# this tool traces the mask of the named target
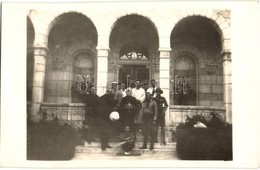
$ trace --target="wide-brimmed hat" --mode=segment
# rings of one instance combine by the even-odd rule
[[[163,92],[161,88],[157,88],[155,92],[158,93],[163,94]]]

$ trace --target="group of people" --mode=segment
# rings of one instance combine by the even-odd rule
[[[143,146],[139,149],[146,149],[147,147],[148,138],[150,135],[151,142],[150,146],[150,150],[154,150],[154,143],[158,142],[157,138],[158,134],[158,127],[161,126],[161,134],[162,144],[166,145],[164,128],[165,126],[165,112],[168,108],[168,104],[164,97],[160,96],[163,92],[161,88],[157,87],[157,83],[155,80],[151,80],[151,86],[146,90],[140,86],[140,82],[136,80],[136,87],[130,88],[125,89],[124,85],[120,85],[116,87],[116,89],[107,90],[107,93],[100,97],[95,94],[94,86],[90,94],[87,96],[86,103],[87,108],[86,113],[86,123],[88,126],[91,134],[98,134],[100,138],[101,142],[101,149],[104,150],[110,147],[108,143],[110,134],[109,130],[111,130],[113,123],[109,118],[110,112],[116,111],[119,113],[120,117],[118,121],[121,125],[119,126],[121,135],[120,136],[124,141],[122,147],[124,150],[126,155],[130,154],[130,151],[134,148],[137,132],[141,132],[144,137]],[[90,143],[93,139],[93,135],[89,138],[86,140]]]

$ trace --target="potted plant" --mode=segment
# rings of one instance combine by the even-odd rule
[[[220,115],[214,112],[211,112],[211,118],[207,120],[204,116],[197,114],[192,117],[187,117],[185,123],[179,124],[176,129],[177,143],[177,151],[178,155],[181,159],[188,160],[232,160],[232,126],[224,122],[220,116]]]

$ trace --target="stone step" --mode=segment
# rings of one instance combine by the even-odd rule
[[[101,150],[101,148],[86,148],[82,147],[84,148],[77,148],[75,152],[76,154],[78,153],[82,153],[93,155],[97,154],[102,155],[112,155],[116,156],[116,154],[121,153],[123,153],[123,150],[121,149],[115,149],[111,148],[107,149],[104,151]],[[132,153],[141,153],[143,155],[163,156],[170,155],[174,154],[176,151],[172,149],[156,149],[152,150],[146,149],[142,149],[134,148],[132,151]]]
[[[155,148],[160,149],[176,149],[176,143],[166,143],[166,145],[164,145],[160,143],[154,143],[154,148],[157,149]],[[99,147],[100,149],[101,145],[100,142],[91,142],[89,145],[89,143],[85,141],[84,144],[85,147]],[[121,142],[109,142],[109,145],[114,148],[114,147],[120,143]],[[135,144],[135,148],[143,147],[142,146],[143,142],[136,142]],[[150,145],[149,141],[148,143],[148,147]]]
[[[123,153],[121,146],[115,146],[119,143],[115,142],[113,142],[109,143],[112,148],[108,148],[104,151],[101,150],[101,148],[100,143],[96,142],[91,142],[93,143],[89,144],[86,142],[85,141],[84,145],[80,145],[75,148],[75,153],[77,154],[79,153],[84,154],[82,153],[93,155],[97,154],[102,155],[114,155],[114,156],[119,153]],[[142,143],[138,142],[134,144],[136,145],[135,146],[131,153],[140,153],[143,155],[149,155],[158,156],[162,155],[166,156],[167,155],[171,155],[176,152],[176,143],[168,143],[165,145],[161,145],[157,143],[154,144],[154,149],[152,150],[149,149],[150,145],[148,142],[147,149],[139,149],[142,145]]]
[[[71,160],[98,160],[102,159],[125,160],[149,160],[177,160],[179,159],[176,152],[176,143],[167,143],[166,145],[162,145],[158,143],[154,143],[154,149],[152,150],[149,149],[150,145],[150,143],[146,144],[148,149],[138,149],[142,146],[142,142],[137,142],[136,141],[134,149],[130,152],[133,154],[140,154],[140,156],[131,156],[133,155],[125,156],[117,156],[118,153],[123,153],[121,146],[117,146],[119,142],[110,142],[109,145],[113,148],[108,148],[104,151],[101,150],[101,146],[100,142],[91,142],[91,144],[88,144],[88,142],[84,142],[84,145],[80,145],[75,148],[75,154],[73,159]]]
[[[173,153],[169,154],[142,154],[139,156],[131,156],[133,155],[125,156],[116,156],[116,154],[91,154],[79,153],[75,153],[74,158],[73,156],[72,161],[85,160],[128,160],[126,161],[133,160],[139,160],[137,161],[146,160],[180,160],[178,157],[177,153],[175,150]]]

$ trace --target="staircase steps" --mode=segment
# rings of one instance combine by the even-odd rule
[[[166,139],[166,145],[163,145],[159,142],[161,142],[160,137],[156,138],[158,139],[158,143],[154,143],[154,149],[150,151],[150,140],[148,137],[147,149],[139,149],[143,144],[143,136],[141,133],[137,133],[136,139],[135,146],[131,153],[133,153],[131,155],[127,156],[124,155],[121,146],[117,146],[122,140],[117,136],[111,136],[109,140],[109,145],[113,148],[108,148],[104,151],[101,150],[101,145],[99,139],[96,139],[96,142],[91,142],[90,144],[86,141],[82,143],[82,145],[77,146],[75,149],[75,155],[73,159],[71,160],[98,160],[102,159],[107,160],[107,159],[112,160],[179,160],[176,150],[176,142],[173,142]],[[117,156],[120,152],[122,156]],[[134,155],[141,155],[139,156],[132,156]]]
[[[178,159],[176,155],[176,143],[167,143],[166,145],[162,145],[158,143],[154,143],[154,149],[152,150],[149,149],[150,145],[148,142],[147,149],[140,149],[138,148],[142,146],[142,142],[136,142],[135,147],[132,151],[131,153],[135,155],[136,154],[141,154],[141,156],[115,156],[119,153],[123,153],[121,146],[115,147],[118,143],[119,142],[111,142],[109,143],[112,148],[108,148],[104,151],[101,150],[101,147],[99,142],[93,142],[90,144],[84,141],[84,145],[80,145],[75,148],[75,155],[74,160],[91,159]]]

